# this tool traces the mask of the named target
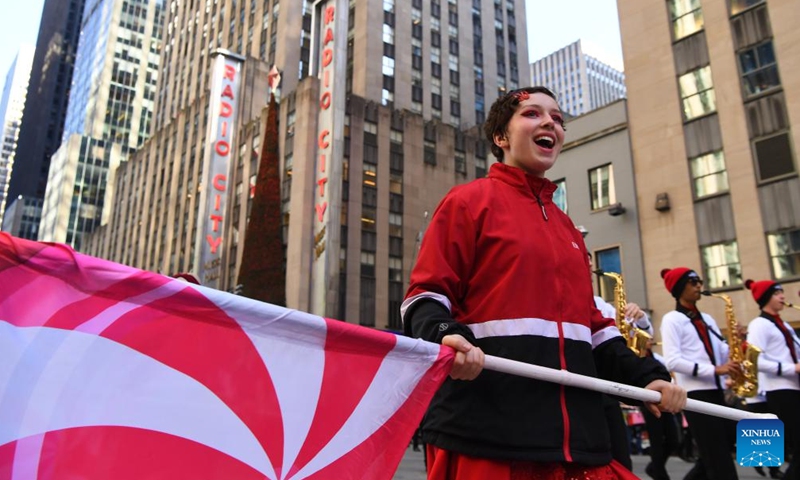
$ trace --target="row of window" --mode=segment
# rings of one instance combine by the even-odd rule
[[[722,243],[701,247],[701,257],[705,276],[709,288],[716,289],[739,286],[743,285],[743,279],[737,241]],[[800,277],[800,228],[765,234],[774,279],[780,280]]]
[[[713,290],[740,287],[744,283],[737,241],[700,246],[703,277],[708,288]],[[765,234],[773,275],[776,280],[797,279],[800,275],[800,229]],[[595,265],[602,270],[612,272],[621,272],[620,247],[611,248],[595,251]],[[613,296],[613,285],[598,278],[598,290],[603,298],[610,300]]]
[[[785,103],[780,92],[781,83],[764,0],[732,0],[730,4],[734,39],[743,100],[747,111],[747,120],[758,178],[761,182],[779,179],[796,172],[788,129],[785,120]],[[677,79],[681,97],[683,117],[686,123],[687,137],[699,136],[706,125],[694,124],[695,120],[711,116],[717,112],[716,98],[710,64],[705,64],[679,75]],[[700,0],[668,0],[675,42],[676,62],[681,65],[688,57],[700,58],[707,57],[703,27],[703,16]],[[689,159],[695,199],[727,192],[729,187],[720,138],[720,147]],[[718,120],[711,118],[715,127]],[[698,33],[690,39],[684,37]]]
[[[674,40],[679,40],[703,29],[704,23],[700,0],[669,0],[669,7],[672,23]],[[730,0],[730,16],[737,15],[757,5],[765,3],[766,0]]]

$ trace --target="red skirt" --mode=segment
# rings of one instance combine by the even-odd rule
[[[587,466],[570,463],[548,463],[517,461],[500,461],[467,456],[447,451],[427,444],[426,452],[428,469],[428,480],[594,480],[639,480],[636,476],[616,461],[604,466]]]

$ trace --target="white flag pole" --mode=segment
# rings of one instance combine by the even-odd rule
[[[658,403],[661,398],[661,394],[655,391],[569,372],[525,363],[494,356],[486,355],[485,359],[484,368],[490,370],[559,384],[596,391],[621,397],[647,402]],[[754,413],[691,399],[687,399],[685,410],[734,420],[751,419],[776,419],[776,415]]]

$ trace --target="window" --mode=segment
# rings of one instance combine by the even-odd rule
[[[389,237],[389,253],[390,257],[394,256],[395,257],[402,257],[403,253],[403,239],[399,237]]]
[[[376,231],[376,219],[377,215],[376,208],[362,205],[362,211],[361,222],[362,230]]]
[[[561,179],[554,182],[557,188],[553,196],[553,202],[565,213],[567,213],[567,202],[566,183],[566,179]]]
[[[365,185],[362,188],[362,205],[370,207],[377,207],[377,188]]]
[[[402,258],[389,257],[389,275],[390,281],[401,282],[402,280]]]
[[[788,133],[784,132],[770,137],[755,140],[754,145],[755,155],[757,160],[759,180],[764,181],[784,176],[795,172],[793,157]]]
[[[426,139],[424,142],[424,163],[431,165],[436,165],[436,152],[435,143]]]
[[[589,171],[591,202],[591,206],[592,210],[596,210],[607,207],[616,202],[615,191],[613,177],[613,165],[609,164]]]
[[[727,192],[729,187],[724,157],[722,150],[714,152],[690,159],[690,165],[694,186],[695,198],[700,198],[722,192]]]
[[[390,182],[389,184],[390,194],[395,194],[402,195],[403,191],[403,179],[402,175],[393,173],[390,176]]]
[[[395,67],[395,60],[392,58],[383,55],[383,64],[382,69],[383,75],[392,76],[394,75]]]
[[[402,279],[403,275],[402,268],[402,258],[389,256],[389,329],[402,330],[402,321],[400,315],[400,309],[404,295]]]
[[[403,214],[403,196],[400,194],[390,193],[389,198],[390,201],[389,206],[389,211],[392,213],[396,213]]]
[[[700,0],[668,0],[670,14],[673,25],[674,40],[678,40],[699,31],[703,28],[704,23],[700,4]]]
[[[362,249],[361,256],[361,261],[360,261],[362,268],[362,275],[373,277],[374,276],[375,256],[374,252],[364,251]],[[362,231],[362,238],[364,237],[364,233]],[[366,268],[366,274],[364,266]],[[368,267],[372,267],[371,269]]]
[[[699,116],[716,111],[715,98],[711,73],[710,66],[703,67],[687,73],[679,77],[679,82],[683,106],[683,111],[685,120],[690,120]]]
[[[402,143],[395,143],[393,140],[390,144],[390,170],[393,172],[402,172],[404,168],[404,156]]]
[[[431,47],[430,51],[431,61],[438,63],[441,63],[441,52],[440,48],[432,47]]]
[[[383,26],[383,42],[389,44],[394,44],[394,28],[389,25],[385,24]]]
[[[402,237],[402,214],[390,213],[389,216],[389,232],[390,236],[395,237]]]
[[[711,289],[720,289],[742,284],[741,267],[738,252],[738,246],[736,241],[723,243],[701,247],[701,254],[706,281],[706,285]]]
[[[753,6],[764,3],[765,0],[731,0],[730,5],[731,15],[735,15]]]
[[[752,96],[771,89],[780,86],[780,82],[772,41],[771,41],[749,48],[739,53],[739,60],[744,88],[747,96]]]
[[[369,257],[364,256],[368,254],[364,252],[372,252],[371,261],[373,262],[369,265],[374,265],[374,253],[376,250],[377,240],[377,236],[375,232],[366,231],[362,231],[361,236],[362,264],[363,264],[366,257],[369,262]]]
[[[454,155],[455,169],[456,172],[465,175],[467,171],[466,164],[466,158],[465,154],[457,151]]]
[[[391,91],[386,89],[382,89],[381,104],[385,106],[390,106],[393,104],[394,98],[394,93]]]
[[[768,234],[767,238],[773,273],[775,279],[781,279],[800,276],[800,229],[796,229],[790,231]]]
[[[376,187],[377,166],[367,163],[362,163],[363,171],[363,185],[371,187]]]
[[[370,277],[362,275],[360,285],[360,296],[359,321],[360,325],[375,327],[375,307],[376,285],[374,274]],[[362,263],[362,271],[364,267]]]
[[[601,269],[605,272],[622,273],[621,264],[621,257],[619,247],[612,248],[596,251],[595,256],[596,260],[595,267]],[[610,302],[614,301],[614,289],[615,281],[609,277],[605,276],[598,276],[598,290],[601,297]]]
[[[449,59],[448,57],[449,65],[449,69],[453,72],[458,72],[459,66],[459,64],[458,55],[454,54],[449,54]]]
[[[485,157],[484,158],[476,157],[475,162],[475,174],[476,178],[483,178],[486,176],[487,168],[487,161]]]

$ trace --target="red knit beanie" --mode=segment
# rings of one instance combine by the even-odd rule
[[[746,288],[750,289],[754,299],[758,304],[761,309],[768,303],[775,291],[783,289],[781,285],[771,280],[755,281],[748,279],[745,283]]]
[[[661,271],[661,276],[664,280],[666,288],[675,299],[679,298],[683,291],[690,277],[700,278],[699,277],[696,272],[688,268],[682,267],[678,267],[673,269],[668,269],[666,268]]]

